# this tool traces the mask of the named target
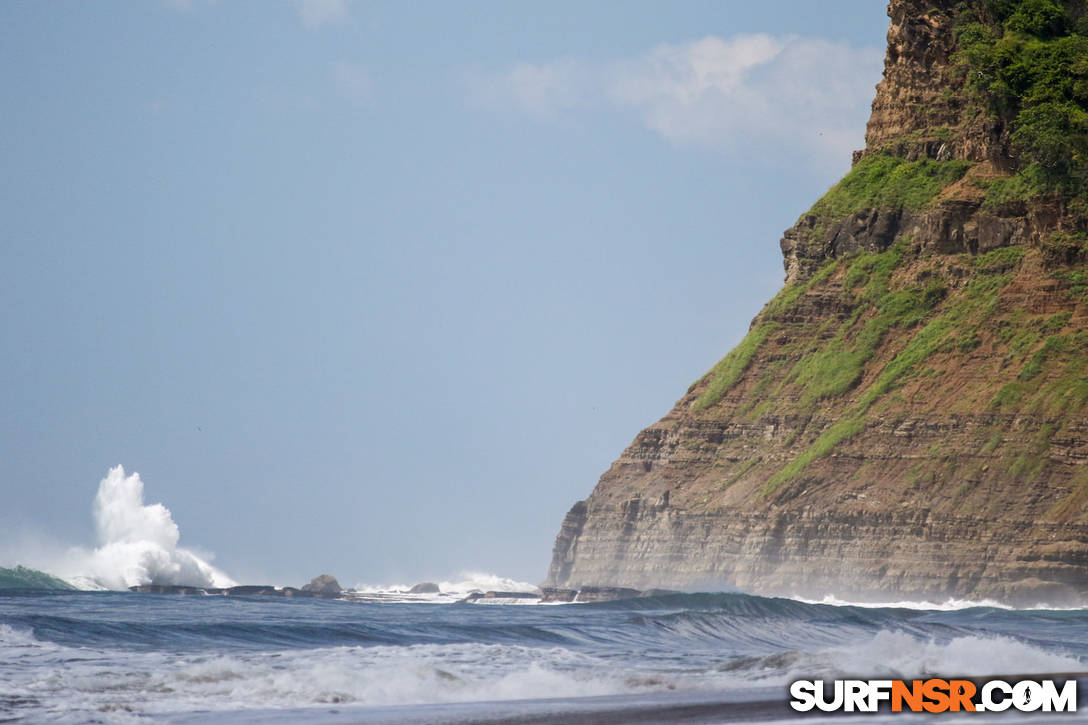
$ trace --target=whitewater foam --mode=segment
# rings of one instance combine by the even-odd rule
[[[909,609],[928,611],[953,611],[977,607],[989,607],[1003,609],[1015,609],[1009,605],[993,600],[971,600],[950,598],[942,602],[937,602],[925,600],[906,600],[879,602],[859,602],[841,599],[833,595],[826,595],[821,599],[812,599],[799,596],[791,596],[790,599],[809,604],[821,604],[841,607],[845,606],[878,609],[886,608]],[[1050,607],[1031,607],[1045,609]]]
[[[982,609],[959,611],[862,610],[740,595],[679,595],[569,608],[518,608],[352,605],[315,599],[142,597],[119,593],[45,593],[0,596],[0,716],[80,722],[191,714],[190,723],[234,718],[227,713],[256,712],[248,722],[263,722],[261,711],[292,712],[296,720],[311,720],[335,709],[348,721],[367,708],[442,707],[447,704],[554,698],[657,696],[669,693],[760,693],[779,698],[785,684],[799,678],[975,676],[1081,671],[1088,660],[1088,610],[1072,614]]]
[[[99,546],[91,550],[80,547],[70,549],[60,567],[62,577],[83,589],[124,589],[134,585],[151,584],[220,587],[234,586],[236,582],[193,551],[179,546],[180,531],[169,510],[162,503],[144,504],[144,484],[137,472],[126,476],[123,466],[119,465],[110,469],[106,477],[101,480],[93,505],[93,514]]]
[[[501,591],[540,594],[540,590],[536,585],[484,572],[470,570],[461,572],[454,579],[435,582],[440,590],[436,593],[410,593],[412,585],[402,584],[388,584],[378,585],[362,583],[356,584],[348,594],[349,598],[367,601],[435,603],[452,603],[460,600],[475,592]],[[536,604],[540,600],[534,599],[525,599],[517,602]]]
[[[32,633],[17,629],[5,624],[0,624],[0,648],[35,646],[38,644]]]
[[[715,691],[746,687],[777,687],[798,678],[856,676],[905,678],[954,674],[972,676],[1014,673],[1075,671],[1083,667],[1075,658],[1054,654],[1007,637],[962,636],[946,642],[920,641],[902,632],[882,631],[866,642],[812,653],[782,653],[727,670],[658,662],[644,672],[629,658],[619,662],[566,648],[472,643],[395,646],[343,646],[298,650],[176,655],[163,652],[119,652],[39,643],[26,633],[0,626],[0,651],[10,665],[0,695],[15,694],[48,702],[61,698],[69,715],[109,713],[107,720],[125,721],[136,712],[142,716],[197,711],[227,711],[336,706],[384,706],[600,696],[673,691]],[[44,679],[31,665],[44,666],[59,659],[66,664]]]
[[[903,631],[882,630],[869,639],[846,647],[831,648],[797,659],[793,672],[797,676],[819,670],[840,676],[850,676],[862,673],[869,677],[884,676],[898,678],[945,675],[970,676],[1080,671],[1085,666],[1078,659],[1041,648],[1009,637],[968,635],[953,638],[947,641],[921,640]]]
[[[25,678],[16,669],[0,687],[0,694],[39,698],[43,703],[62,697],[66,711],[77,721],[80,713],[107,713],[106,720],[124,722],[133,714],[150,715],[192,711],[230,711],[272,708],[303,708],[327,705],[388,706],[392,705],[529,699],[545,693],[554,697],[584,697],[668,689],[658,682],[633,682],[611,673],[606,662],[565,649],[465,643],[454,645],[421,645],[405,647],[337,647],[297,651],[171,656],[160,653],[122,653],[105,651],[71,650],[78,658],[65,657],[66,666],[45,679],[27,669]]]

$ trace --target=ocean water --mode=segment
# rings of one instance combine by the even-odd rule
[[[0,592],[0,720],[70,722],[666,722],[691,714],[687,722],[711,722],[792,719],[785,705],[787,684],[796,678],[956,676],[1072,672],[1088,669],[1088,610],[1015,610],[985,606],[881,607],[818,603],[735,594],[683,594],[607,603],[521,606],[431,602],[152,595],[123,592],[8,592]],[[901,723],[915,716],[885,716]],[[1039,715],[1039,721],[1055,722],[1055,715]]]

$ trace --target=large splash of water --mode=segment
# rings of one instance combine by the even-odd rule
[[[203,557],[188,549],[178,546],[180,531],[169,510],[159,502],[148,506],[144,502],[144,486],[137,472],[127,475],[119,464],[100,482],[93,506],[93,512],[99,547],[92,550],[76,549],[71,552],[65,567],[68,579],[85,588],[123,589],[133,585],[152,584],[220,587],[233,586],[235,582]]]

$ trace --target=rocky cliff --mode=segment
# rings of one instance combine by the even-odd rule
[[[885,599],[995,598],[1015,602],[1082,600],[1088,593],[1088,234],[1088,19],[1083,0],[892,0],[884,76],[877,89],[863,151],[855,153],[853,169],[783,236],[786,285],[753,321],[747,338],[687,391],[666,417],[639,433],[586,499],[573,505],[559,532],[546,585],[693,588],[737,587],[754,593]]]

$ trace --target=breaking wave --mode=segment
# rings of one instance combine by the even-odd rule
[[[144,485],[138,473],[126,474],[122,465],[110,469],[106,477],[101,480],[93,505],[93,513],[98,545],[95,549],[75,548],[69,552],[60,568],[62,576],[83,589],[107,589],[118,590],[141,584],[152,584],[220,587],[234,586],[235,582],[223,572],[210,564],[205,558],[179,545],[180,531],[169,510],[162,503],[144,504]]]
[[[948,610],[838,606],[735,594],[678,595],[564,607],[481,607],[470,604],[396,604],[262,597],[163,597],[107,592],[28,592],[0,595],[0,717],[48,717],[63,711],[75,722],[163,715],[206,712],[288,710],[296,720],[310,720],[334,706],[362,708],[597,696],[663,697],[667,694],[731,692],[779,698],[786,684],[799,678],[978,676],[1082,671],[1088,659],[1088,611],[1023,611],[984,607]]]
[[[452,603],[464,598],[472,593],[494,591],[531,593],[539,595],[540,591],[537,585],[483,572],[470,570],[461,572],[452,578],[430,582],[437,586],[438,592],[411,593],[413,585],[405,584],[376,584],[358,583],[353,588],[353,597],[366,601]]]

